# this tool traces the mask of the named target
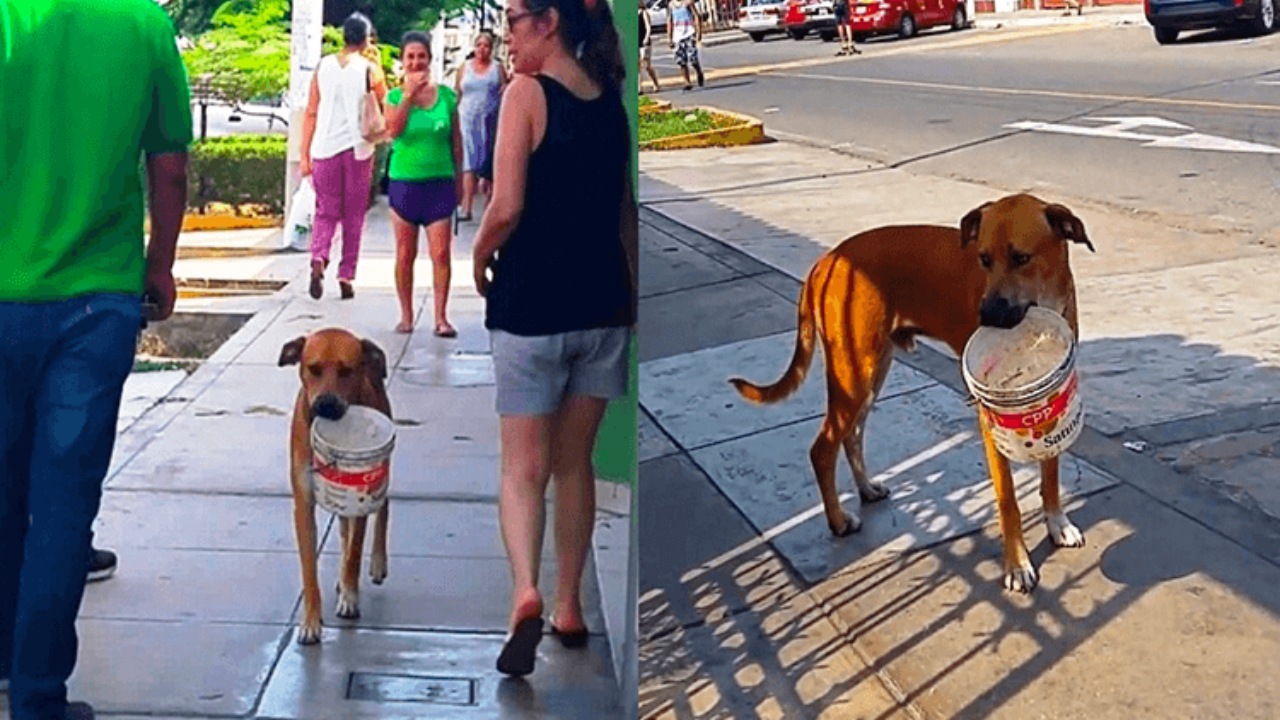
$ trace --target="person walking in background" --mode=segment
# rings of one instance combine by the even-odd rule
[[[0,686],[7,685],[12,720],[92,719],[94,709],[84,702],[68,703],[66,682],[78,662],[76,620],[84,594],[95,519],[114,447],[121,396],[133,364],[145,292],[156,305],[149,319],[162,320],[172,314],[176,293],[172,269],[186,202],[187,149],[192,139],[190,92],[171,21],[152,0],[0,0],[0,107],[4,107],[6,162],[0,169],[0,387]],[[151,223],[150,241],[144,244],[144,203],[138,167],[144,152]]]
[[[401,51],[405,72],[404,84],[388,94],[386,112],[388,135],[393,138],[388,191],[396,243],[395,277],[401,315],[396,332],[411,333],[414,325],[413,296],[414,263],[417,259],[419,228],[425,229],[433,270],[433,291],[435,315],[434,335],[451,339],[458,334],[447,318],[447,304],[451,278],[452,219],[457,205],[459,178],[463,152],[458,115],[458,100],[452,88],[432,82],[429,71],[431,56],[429,36],[420,32],[408,32],[403,38]]]
[[[509,634],[497,662],[498,671],[515,677],[532,673],[542,632],[544,607],[538,584],[546,511],[546,491],[552,476],[556,484],[554,533],[558,576],[550,627],[567,648],[585,647],[589,636],[581,604],[581,581],[595,523],[595,482],[591,451],[608,401],[626,394],[629,368],[629,343],[635,319],[637,216],[629,166],[633,147],[622,97],[624,71],[620,44],[607,0],[510,0],[507,10],[507,43],[516,73],[502,100],[495,157],[494,195],[483,216],[473,249],[474,281],[486,301],[486,328],[490,330],[500,428],[501,458],[500,524],[514,579]]]
[[[303,124],[300,174],[312,176],[316,197],[316,206],[311,247],[312,265],[309,291],[312,298],[319,299],[323,294],[323,277],[329,261],[331,243],[340,223],[342,228],[342,253],[338,274],[341,297],[348,300],[354,296],[353,286],[370,191],[375,145],[362,135],[361,104],[366,91],[373,90],[380,104],[385,96],[385,84],[376,86],[374,65],[362,55],[369,41],[372,25],[364,15],[356,13],[345,19],[343,26],[344,47],[340,52],[322,59],[312,79],[308,104]]]
[[[838,32],[841,42],[841,49],[836,52],[836,56],[855,55],[862,53],[854,44],[849,0],[833,0],[833,9]]]
[[[657,76],[652,64],[652,20],[647,9],[645,0],[639,0],[639,15],[638,20],[640,57],[639,61],[640,69],[647,72],[653,84],[654,92],[658,92],[661,90]],[[639,91],[643,94],[642,86]]]
[[[474,198],[477,190],[477,177],[484,173],[492,153],[500,98],[508,80],[507,76],[501,65],[493,60],[495,35],[487,30],[480,33],[475,41],[474,57],[466,61],[458,71],[455,87],[459,97],[459,117],[462,132],[464,155],[463,168],[464,172],[460,221],[471,221]]]
[[[668,22],[667,20],[669,46],[674,50],[675,59],[681,70],[685,83],[683,89],[688,92],[692,88],[689,70],[690,64],[694,68],[699,88],[704,86],[704,75],[700,60],[699,47],[702,41],[702,26],[701,19],[693,0],[672,0],[667,6]]]

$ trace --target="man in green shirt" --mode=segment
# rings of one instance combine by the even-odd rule
[[[172,268],[186,197],[186,151],[192,136],[189,89],[170,20],[153,0],[0,0],[0,219],[0,424],[0,683],[8,679],[12,720],[47,720],[94,717],[87,703],[68,703],[66,683],[77,661],[75,624],[86,582],[86,558],[112,452],[123,384],[131,370],[145,291],[155,304],[150,319],[168,318],[176,301]],[[144,151],[153,232],[144,254],[142,178],[137,166]]]

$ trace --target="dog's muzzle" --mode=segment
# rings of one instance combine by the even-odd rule
[[[311,415],[313,420],[318,417],[333,421],[340,420],[346,413],[348,406],[346,401],[334,394],[324,394],[316,398],[311,408]]]
[[[1005,298],[1000,296],[992,296],[984,299],[980,307],[980,325],[1004,329],[1010,329],[1016,327],[1024,318],[1028,308],[1036,303],[1012,304]]]

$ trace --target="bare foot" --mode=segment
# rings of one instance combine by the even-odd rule
[[[513,629],[521,620],[541,616],[544,610],[543,601],[539,592],[536,588],[529,588],[516,594],[514,598],[513,608],[510,625]]]
[[[446,338],[453,338],[457,337],[457,330],[447,322],[437,322],[434,333],[437,337]]]
[[[395,327],[395,332],[403,334],[411,334],[413,330],[413,325],[412,321],[401,320]]]

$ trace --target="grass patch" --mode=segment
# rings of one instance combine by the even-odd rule
[[[664,112],[656,112],[643,115],[639,118],[639,142],[643,143],[670,137],[729,127],[739,124],[739,120],[715,114],[699,109],[674,109]]]
[[[655,102],[650,97],[641,95],[639,98],[639,103],[638,107],[647,107],[655,105]]]
[[[188,370],[188,363],[145,360],[137,360],[134,365],[132,372],[139,373],[157,372],[175,370]]]

